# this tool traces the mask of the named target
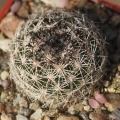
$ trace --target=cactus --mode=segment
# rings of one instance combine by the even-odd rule
[[[17,30],[12,42],[10,46],[10,69],[11,77],[14,81],[19,91],[25,94],[29,99],[42,102],[44,106],[54,107],[58,107],[68,104],[66,103],[73,104],[84,99],[84,97],[88,97],[90,94],[94,85],[101,79],[104,73],[106,60],[106,55],[105,42],[104,40],[92,22],[89,20],[82,14],[78,11],[73,10],[69,11],[59,9],[51,10],[45,12],[35,13],[29,17],[29,20],[21,24]]]

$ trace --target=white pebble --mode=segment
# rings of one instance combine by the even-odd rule
[[[16,120],[28,120],[28,118],[20,114],[19,113],[16,117]]]
[[[49,120],[51,119],[47,116],[44,116],[44,119],[42,120]]]
[[[79,118],[75,116],[62,116],[64,115],[60,116],[56,119],[59,120],[79,120]]]
[[[116,92],[115,91],[115,89],[111,87],[107,89],[109,90],[108,91],[112,93]]]
[[[3,80],[5,80],[9,77],[9,73],[7,71],[3,71],[0,76],[1,76],[2,81]]]
[[[4,88],[5,89],[9,88],[11,83],[9,80],[3,80],[2,83],[2,85]]]
[[[28,107],[28,103],[26,99],[22,97],[19,99],[19,103],[20,107],[24,107],[27,108]]]
[[[1,116],[1,120],[13,120],[13,118],[11,114],[2,114]]]
[[[73,105],[72,105],[68,108],[68,112],[72,115],[74,115],[76,112],[75,106]]]
[[[91,106],[88,105],[84,106],[84,110],[87,111],[91,110],[90,109],[90,107]]]
[[[81,103],[84,105],[88,105],[88,104],[87,100],[85,100]]]
[[[35,110],[39,108],[40,106],[38,102],[33,102],[35,103],[30,103],[30,104],[29,108],[35,111]]]
[[[20,94],[16,94],[18,95],[14,98],[13,102],[13,106],[17,106],[19,104]]]
[[[30,120],[40,120],[38,119],[42,118],[42,109],[38,109],[30,116]]]

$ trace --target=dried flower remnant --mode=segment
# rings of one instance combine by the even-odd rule
[[[89,98],[88,101],[89,104],[92,108],[97,109],[101,107],[98,101],[92,98]]]
[[[107,102],[106,97],[105,99],[104,95],[97,93],[95,93],[95,98],[99,103],[103,104]]]

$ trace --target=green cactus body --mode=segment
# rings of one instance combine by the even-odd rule
[[[60,10],[50,10],[44,13],[37,13],[32,15],[27,22],[23,23],[17,30],[12,42],[10,46],[11,55],[10,60],[10,67],[11,77],[14,81],[19,90],[27,95],[30,99],[35,100],[41,101],[45,106],[55,106],[59,107],[68,103],[74,103],[80,100],[84,99],[84,97],[89,95],[95,83],[96,83],[102,78],[104,69],[105,69],[106,57],[105,42],[92,22],[88,20],[85,16],[77,11],[70,11]]]

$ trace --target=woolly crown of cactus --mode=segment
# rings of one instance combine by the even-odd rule
[[[18,90],[23,93],[27,96],[32,100],[37,100],[41,102],[46,106],[55,106],[59,107],[67,103],[71,103],[73,104],[83,99],[89,95],[93,87],[102,77],[105,69],[106,57],[105,42],[92,22],[89,20],[82,14],[78,11],[70,11],[60,10],[50,10],[44,13],[44,12],[34,14],[30,17],[28,21],[23,23],[17,30],[12,42],[10,46],[11,55],[10,60],[10,69],[11,77],[14,81],[16,85],[19,89]]]

